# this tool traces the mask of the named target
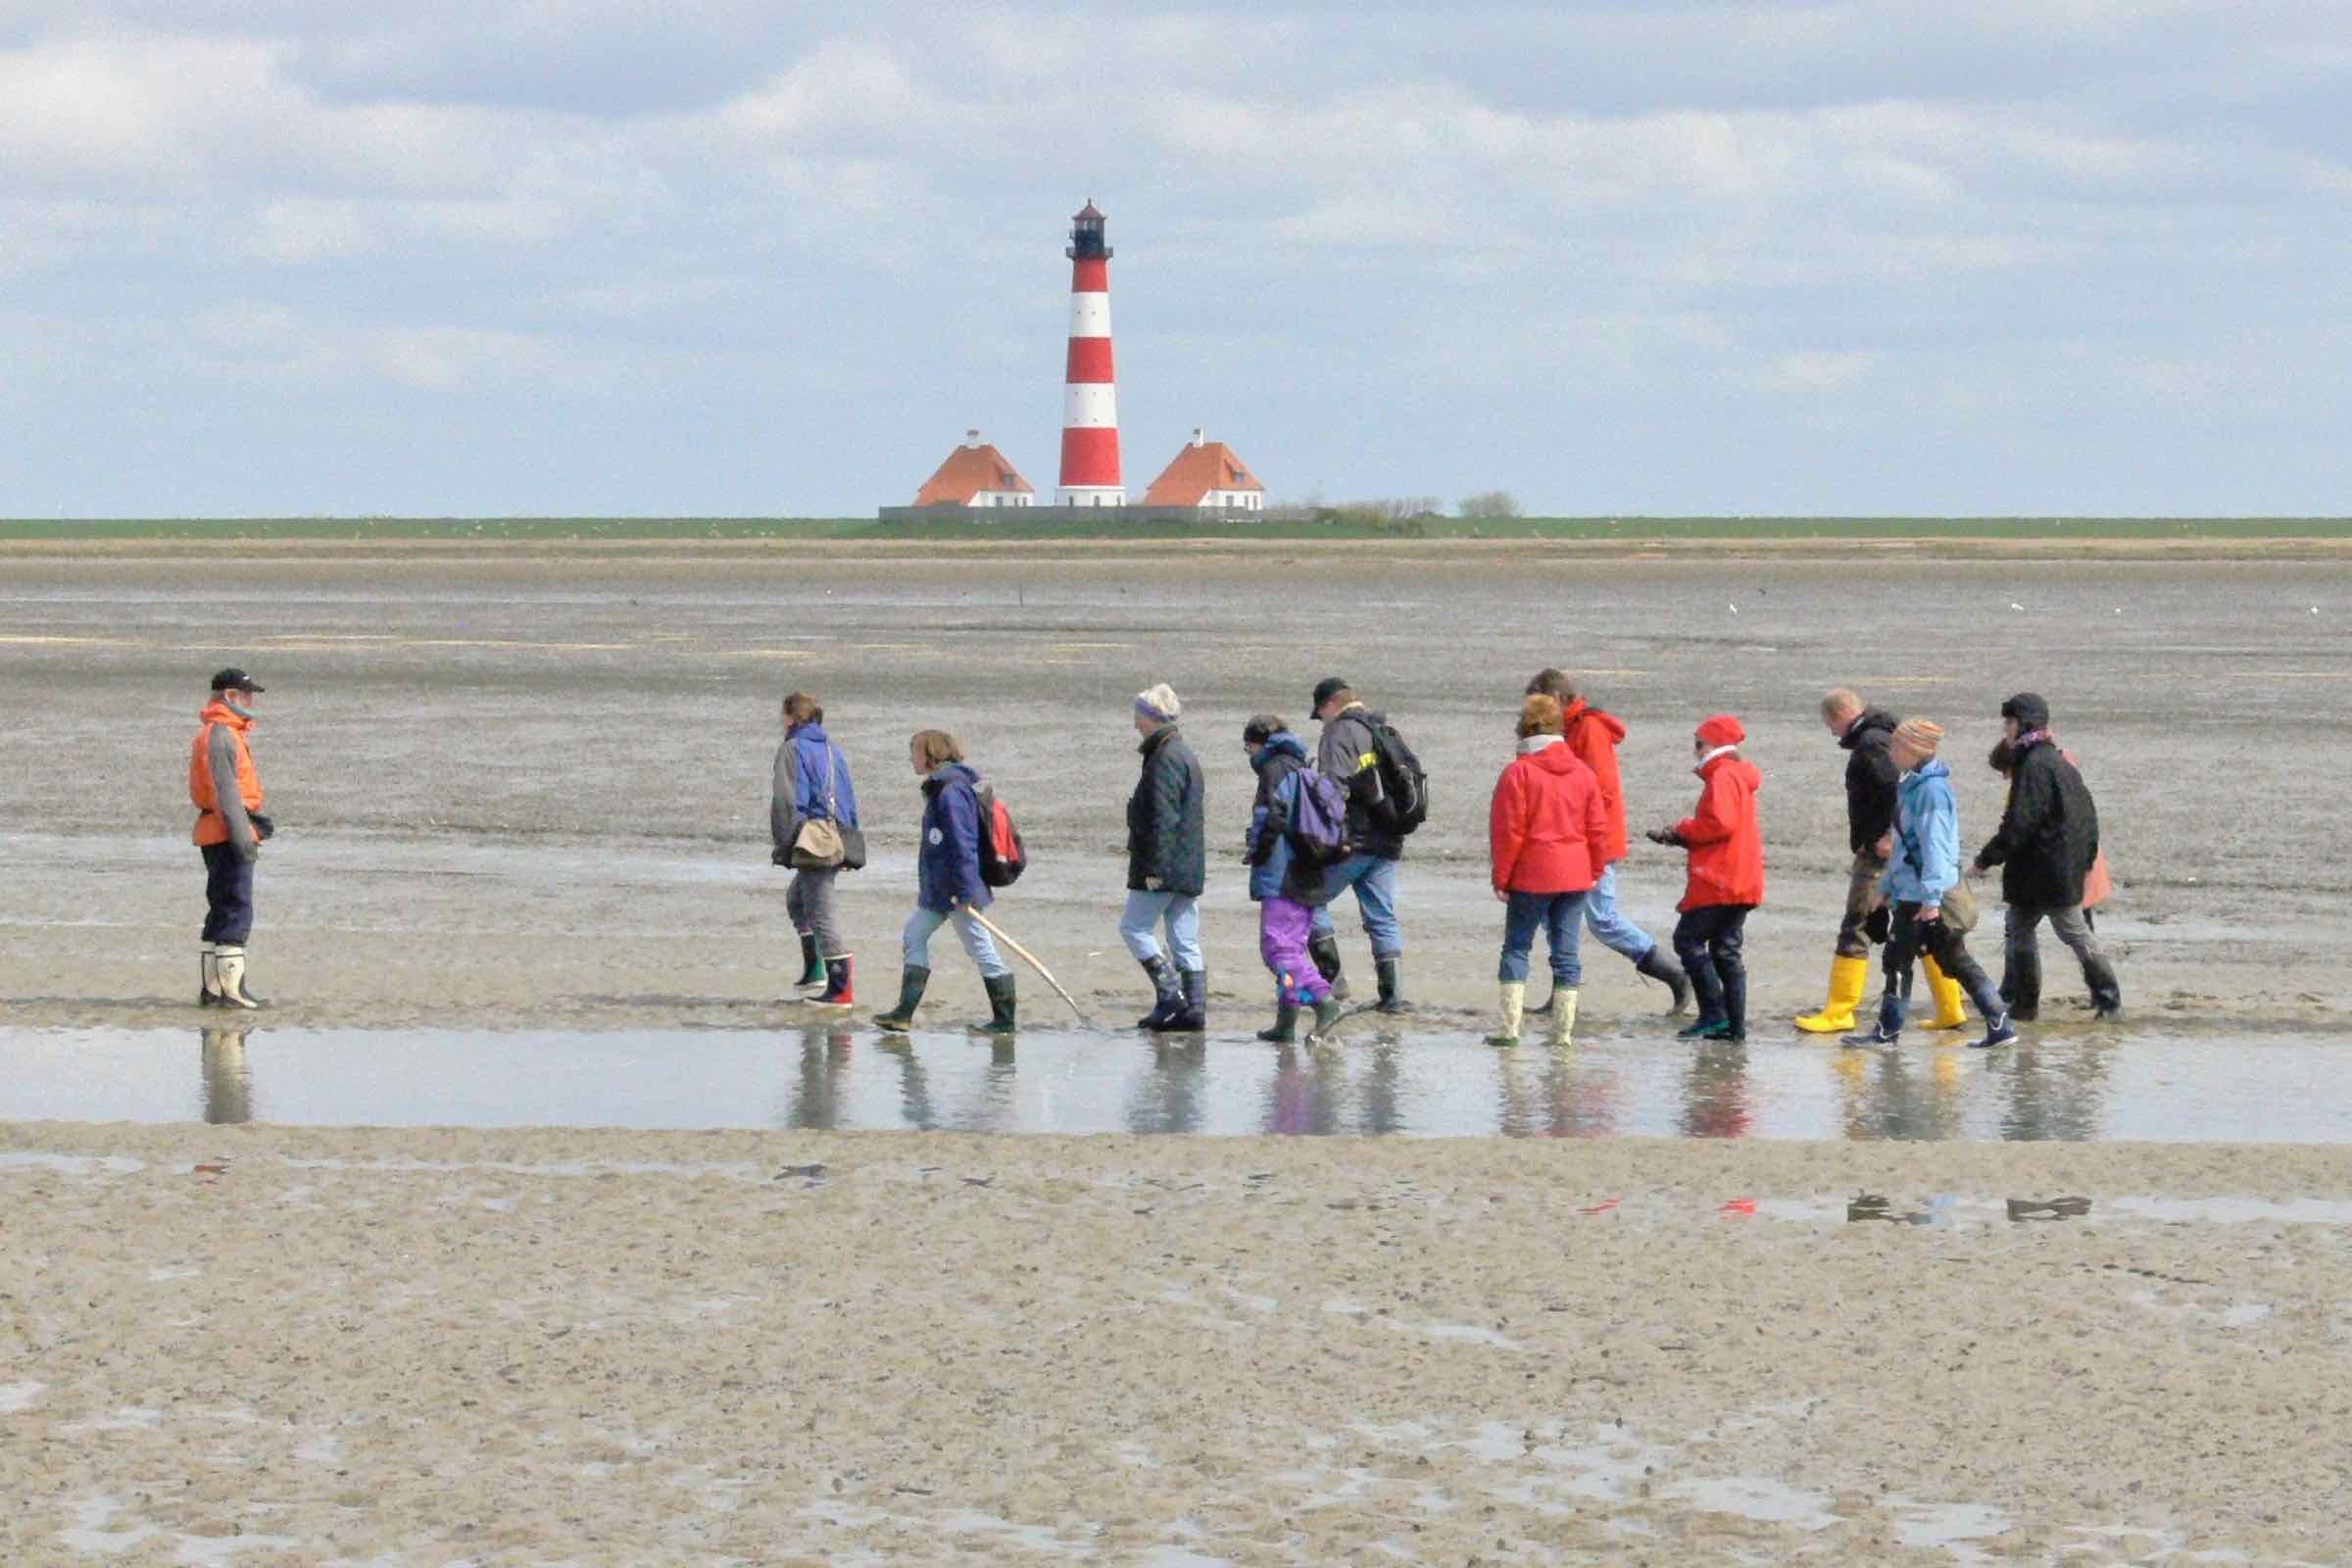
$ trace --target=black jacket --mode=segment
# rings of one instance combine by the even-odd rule
[[[2095,807],[2081,774],[2053,743],[2041,740],[2015,757],[2007,805],[1997,833],[1976,858],[1978,867],[2003,866],[2002,893],[2007,904],[2035,908],[2068,908],[2081,905],[2086,871],[2099,851],[2099,831]]]
[[[1385,792],[1369,720],[1386,721],[1356,703],[1326,722],[1318,740],[1317,770],[1340,784],[1347,793],[1349,837],[1359,853],[1390,859],[1401,859],[1405,843],[1389,824]]]
[[[1144,760],[1141,776],[1128,805],[1128,889],[1145,891],[1148,879],[1158,879],[1159,890],[1198,898],[1205,888],[1204,775],[1196,756],[1172,723],[1146,738],[1139,749]]]
[[[1896,794],[1899,772],[1890,756],[1891,737],[1899,719],[1883,709],[1869,708],[1849,727],[1838,743],[1851,753],[1845,773],[1851,853],[1874,852],[1880,840],[1895,825]]]

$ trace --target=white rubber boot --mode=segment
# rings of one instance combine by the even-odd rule
[[[1501,1048],[1518,1046],[1524,1011],[1526,984],[1505,982],[1499,985],[1500,1029],[1486,1041],[1490,1046]]]
[[[214,1006],[221,1004],[217,958],[217,944],[207,941],[200,945],[200,982],[199,1006]]]
[[[1579,991],[1569,988],[1555,988],[1555,1005],[1550,1014],[1550,1045],[1554,1048],[1565,1048],[1571,1046],[1578,1007]]]
[[[262,1001],[249,995],[244,989],[245,956],[243,948],[222,945],[215,949],[215,960],[220,989],[219,1004],[248,1009],[257,1009],[265,1005]]]

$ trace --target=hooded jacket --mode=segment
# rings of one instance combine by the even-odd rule
[[[1945,891],[1959,880],[1961,872],[1958,818],[1947,763],[1932,759],[1901,778],[1897,788],[1896,841],[1878,888],[1890,901],[1939,908]]]
[[[1371,727],[1373,719],[1385,723],[1385,715],[1373,714],[1361,702],[1352,704],[1325,723],[1318,741],[1316,766],[1325,777],[1335,780],[1347,792],[1349,838],[1360,853],[1381,858],[1399,859],[1403,853],[1403,839],[1388,826],[1380,805],[1386,798]]]
[[[2082,904],[2086,873],[2099,854],[2099,829],[2093,801],[2078,770],[2045,737],[2013,752],[2007,805],[1996,835],[1975,857],[1979,868],[2002,865],[2002,896],[2007,904],[2034,908],[2071,908]]]
[[[1302,776],[1309,771],[1304,745],[1298,736],[1286,730],[1270,735],[1253,762],[1258,784],[1244,855],[1250,871],[1249,894],[1254,903],[1278,897],[1312,908],[1328,903],[1327,878],[1322,868],[1301,864],[1294,855],[1288,832]]]
[[[223,843],[232,845],[241,859],[255,859],[260,842],[249,816],[266,801],[246,737],[254,719],[238,712],[218,695],[200,711],[200,726],[191,744],[188,779],[189,795],[198,812],[191,840],[199,848]]]
[[[1628,734],[1627,726],[1615,716],[1587,705],[1580,697],[1563,709],[1564,736],[1569,747],[1592,771],[1608,821],[1608,832],[1598,847],[1603,866],[1623,859],[1627,853],[1626,817],[1617,750]]]
[[[1847,728],[1838,743],[1851,754],[1845,771],[1851,854],[1875,853],[1877,844],[1894,825],[1899,772],[1890,756],[1891,737],[1899,719],[1883,708],[1867,708]]]
[[[858,805],[847,760],[832,743],[821,724],[812,722],[800,725],[781,744],[774,760],[771,799],[771,836],[776,850],[789,852],[804,821],[811,819],[836,820],[841,826],[858,826]]]
[[[1144,760],[1138,783],[1128,805],[1128,889],[1145,891],[1149,880],[1157,879],[1160,891],[1198,898],[1205,889],[1204,775],[1200,761],[1172,722],[1145,738],[1138,749]]]
[[[966,763],[949,761],[926,776],[921,787],[926,803],[922,820],[918,858],[918,906],[936,912],[947,912],[958,902],[985,909],[993,901],[993,894],[981,878],[979,860],[980,816],[976,790],[980,776]]]
[[[1675,834],[1688,851],[1687,887],[1679,911],[1718,906],[1757,906],[1763,902],[1765,885],[1760,821],[1755,799],[1761,784],[1760,770],[1728,749],[1708,758],[1694,769],[1703,784],[1695,813],[1676,825]]]
[[[1526,744],[1544,743],[1517,757],[1501,770],[1490,803],[1491,882],[1496,891],[1548,895],[1591,890],[1605,865],[1609,819],[1594,773],[1562,737],[1533,737]]]

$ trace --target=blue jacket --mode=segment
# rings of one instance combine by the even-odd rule
[[[918,906],[935,912],[947,912],[956,901],[984,909],[992,902],[992,892],[981,879],[979,860],[980,823],[978,798],[975,791],[980,776],[965,763],[947,762],[927,776],[921,787],[926,800],[918,860]]]
[[[1293,854],[1286,834],[1276,833],[1269,839],[1266,829],[1270,810],[1279,803],[1283,819],[1289,819],[1298,787],[1297,776],[1307,764],[1306,751],[1300,739],[1287,730],[1270,736],[1253,762],[1259,784],[1246,840],[1246,857],[1250,866],[1249,894],[1253,903],[1280,896]]]
[[[804,821],[810,819],[837,819],[844,827],[860,825],[847,758],[831,744],[820,723],[802,724],[780,745],[774,763],[771,797],[771,835],[776,851],[789,852]],[[828,809],[827,769],[829,747],[832,765],[831,796],[838,812]]]
[[[1902,775],[1896,791],[1895,844],[1879,886],[1889,902],[1939,907],[1944,893],[1961,875],[1957,811],[1946,764],[1932,759],[1915,771]]]

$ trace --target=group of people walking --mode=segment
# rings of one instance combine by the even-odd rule
[[[2023,692],[2002,705],[2003,737],[1989,760],[2009,781],[2002,823],[1963,871],[1958,814],[1936,722],[1898,718],[1841,688],[1822,700],[1822,719],[1844,750],[1851,866],[1825,1006],[1794,1021],[1852,1047],[1894,1044],[1907,1024],[1916,971],[1926,970],[1937,1029],[1962,1026],[1970,999],[1986,1026],[1978,1046],[2001,1046],[2037,1014],[2042,987],[2036,934],[2046,921],[2080,958],[2098,1018],[2119,1016],[2122,993],[2089,912],[2108,889],[2094,804],[2073,759],[2057,747],[2046,702]],[[1551,1045],[1574,1041],[1584,929],[1668,990],[1674,1014],[1696,999],[1697,1016],[1677,1038],[1734,1042],[1747,1035],[1744,923],[1766,895],[1757,767],[1740,754],[1747,733],[1734,714],[1707,716],[1691,733],[1698,795],[1690,815],[1644,835],[1687,858],[1671,956],[1616,905],[1616,870],[1628,851],[1627,813],[1617,754],[1628,726],[1591,703],[1569,674],[1547,667],[1526,683],[1513,749],[1489,797],[1491,889],[1503,907],[1494,1046],[1516,1046],[1530,1016],[1545,1019]],[[1351,892],[1371,946],[1378,1011],[1405,1012],[1397,865],[1430,808],[1427,774],[1397,729],[1337,676],[1314,687],[1309,708],[1320,727],[1313,749],[1276,713],[1250,716],[1240,737],[1257,780],[1242,845],[1276,1013],[1258,1039],[1280,1044],[1331,1030],[1351,996],[1331,909]],[[1163,683],[1134,697],[1141,768],[1128,808],[1127,894],[1119,934],[1152,989],[1143,1030],[1195,1033],[1205,1028],[1208,991],[1198,904],[1207,885],[1205,772],[1183,732],[1181,699]],[[907,758],[922,797],[914,906],[902,930],[900,995],[874,1024],[906,1032],[929,988],[931,939],[949,924],[981,975],[991,1009],[983,1033],[1017,1029],[1017,987],[987,910],[1026,862],[1009,811],[950,732],[928,728],[909,737]],[[796,691],[785,698],[769,806],[773,862],[794,870],[786,906],[801,943],[800,993],[822,1008],[855,1006],[855,958],[836,918],[835,880],[865,862],[863,831],[848,760],[827,733],[817,698]],[[235,666],[217,673],[189,757],[189,788],[208,883],[199,1003],[242,1009],[263,1005],[244,986],[255,859],[271,829],[249,741],[260,684]],[[2003,980],[1996,986],[1966,950],[1977,912],[1970,877],[2000,866],[2006,912]],[[1884,986],[1875,1017],[1859,1028],[1871,944],[1884,944]],[[1538,934],[1547,941],[1551,995],[1530,1007],[1527,986]]]

